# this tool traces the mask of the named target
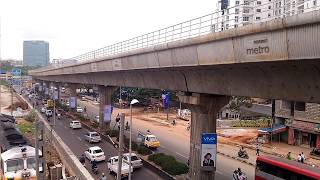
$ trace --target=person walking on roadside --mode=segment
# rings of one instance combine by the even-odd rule
[[[288,160],[292,160],[291,152],[288,152],[287,157]]]
[[[260,154],[260,144],[258,142],[256,145],[256,155],[259,156]]]
[[[301,152],[301,163],[304,163],[305,159],[305,154],[304,156],[303,152]]]
[[[298,157],[298,162],[301,162],[301,154],[299,154]]]

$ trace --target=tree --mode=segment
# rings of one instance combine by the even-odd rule
[[[244,106],[248,108],[252,107],[252,104],[253,100],[249,97],[233,96],[228,105],[227,104],[227,108],[231,111],[239,113],[240,111],[240,107]]]

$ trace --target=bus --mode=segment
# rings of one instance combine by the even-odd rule
[[[255,180],[320,180],[320,169],[295,161],[282,158],[278,157],[268,156],[258,156],[256,162]]]

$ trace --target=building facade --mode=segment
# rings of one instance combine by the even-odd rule
[[[299,102],[293,102],[281,100],[277,100],[275,108],[276,124],[283,124],[287,126],[287,140],[288,144],[293,145],[309,147],[315,147],[320,148],[320,104]]]
[[[44,41],[24,41],[23,44],[23,65],[26,66],[47,66],[49,63],[49,43]]]
[[[223,31],[223,30],[237,27],[259,22],[262,22],[274,19],[298,14],[320,9],[320,0],[219,0],[216,4],[215,11],[217,12],[214,16],[214,23],[211,29],[214,32]]]

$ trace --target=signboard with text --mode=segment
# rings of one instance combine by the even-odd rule
[[[217,145],[217,134],[213,133],[202,133],[201,138],[201,167],[216,167],[216,163]]]

